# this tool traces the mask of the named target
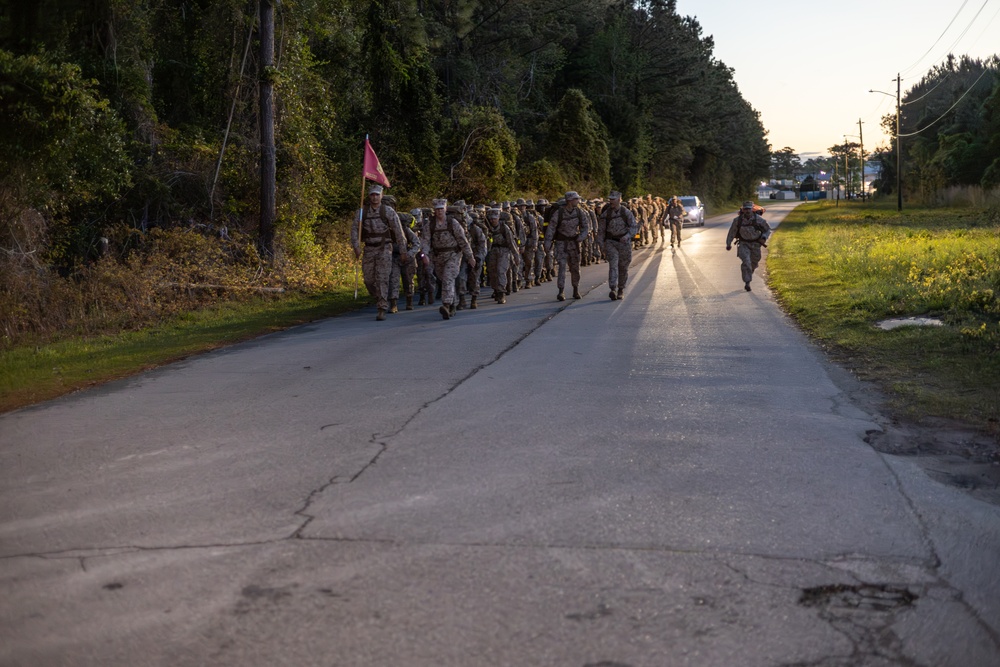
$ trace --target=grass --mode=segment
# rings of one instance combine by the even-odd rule
[[[813,204],[797,207],[782,223],[769,248],[768,279],[783,306],[826,350],[864,379],[878,383],[890,396],[894,411],[911,418],[930,416],[958,419],[995,434],[1000,430],[1000,214],[995,210],[953,209],[908,209],[899,214],[891,201],[885,204]],[[903,327],[885,332],[874,325],[883,319],[916,315],[940,318],[945,327]]]
[[[263,297],[237,302],[226,303],[174,317],[167,323],[138,331],[93,337],[64,339],[40,345],[24,345],[0,351],[0,413],[60,396],[72,391],[127,376],[192,355],[256,337],[269,332],[346,312],[360,307],[364,300],[353,300],[353,288],[345,288],[318,294],[290,294],[279,298]]]

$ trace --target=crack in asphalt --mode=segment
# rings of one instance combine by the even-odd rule
[[[507,346],[498,352],[494,358],[475,367],[439,395],[429,400],[416,409],[396,430],[385,434],[373,433],[367,444],[377,446],[377,452],[349,478],[341,482],[339,476],[332,478],[325,484],[309,493],[303,505],[292,514],[303,517],[303,523],[289,537],[297,539],[307,539],[302,533],[316,517],[308,512],[316,498],[320,497],[330,487],[340,483],[353,483],[376,464],[389,448],[389,441],[396,437],[402,432],[427,409],[449,396],[466,382],[478,374],[496,363],[526,339],[571,305],[571,300],[542,319]]]

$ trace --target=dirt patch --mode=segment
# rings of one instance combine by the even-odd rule
[[[866,433],[865,441],[877,451],[888,455],[913,457],[932,479],[967,492],[976,498],[1000,506],[1000,437],[996,434],[983,432],[968,424],[952,420],[928,417],[918,421],[904,419],[889,412],[887,398],[872,384],[862,381],[841,366],[831,362],[831,377],[853,402],[872,415],[882,428]]]

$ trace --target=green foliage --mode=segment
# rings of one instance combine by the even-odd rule
[[[567,191],[569,187],[559,167],[545,158],[533,162],[518,171],[517,186],[518,191],[526,193],[533,197],[542,197],[549,196],[553,193],[559,193]]]
[[[985,62],[965,57],[950,56],[940,65],[935,67],[915,86],[903,95],[901,124],[904,189],[917,193],[926,201],[936,201],[939,190],[949,186],[971,186],[994,187],[996,178],[989,172],[1000,150],[1000,57],[994,56]]]
[[[71,263],[73,257],[87,251],[83,231],[91,226],[96,211],[130,184],[123,125],[97,90],[96,83],[83,77],[79,67],[70,63],[54,63],[41,56],[18,56],[0,50],[0,114],[5,120],[0,126],[0,217],[4,222],[1,242],[7,249],[17,245],[20,253],[47,251],[49,260],[61,264]],[[35,236],[36,246],[26,247],[21,243],[28,239],[20,228],[31,209],[39,212],[48,228],[45,237]]]
[[[449,182],[446,193],[452,199],[463,198],[469,201],[486,201],[492,198],[507,198],[513,193],[516,162],[519,148],[515,137],[500,113],[496,109],[482,107],[465,110],[459,116],[457,125],[448,138],[449,155],[452,161],[449,171]]]
[[[545,123],[546,147],[546,157],[565,171],[569,181],[583,192],[602,193],[610,188],[610,157],[607,142],[607,129],[595,112],[590,102],[580,89],[570,89],[564,95]]]

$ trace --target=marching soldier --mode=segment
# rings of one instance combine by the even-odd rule
[[[621,205],[621,193],[613,190],[609,196],[609,202],[599,216],[598,238],[601,242],[609,264],[609,275],[610,299],[615,300],[623,298],[624,289],[628,278],[628,272],[632,257],[632,240],[637,230],[637,224],[634,214],[627,208]]]
[[[400,293],[400,286],[402,282],[402,290],[406,303],[405,310],[413,310],[414,279],[416,274],[417,266],[416,259],[420,252],[420,240],[413,228],[415,218],[412,212],[408,213],[403,212],[397,214],[400,219],[402,230],[406,239],[406,245],[402,246],[394,243],[393,256],[393,262],[390,279],[389,306],[389,313],[398,313],[398,300]],[[387,196],[387,203],[391,203]]]
[[[580,196],[576,191],[570,191],[565,194],[565,205],[554,212],[546,233],[545,239],[546,249],[552,248],[558,265],[557,285],[559,290],[556,300],[565,301],[564,291],[567,267],[569,268],[574,299],[582,298],[579,292],[580,270],[580,249],[582,241],[586,239],[589,232],[589,218],[579,206]]]
[[[433,199],[433,216],[425,225],[426,234],[422,234],[423,252],[432,258],[436,274],[441,286],[441,304],[439,311],[444,319],[448,320],[456,311],[456,283],[463,256],[473,270],[477,265],[461,222],[447,212],[447,199]]]
[[[488,225],[487,229],[490,239],[490,247],[487,257],[487,274],[490,286],[493,290],[493,298],[500,304],[506,303],[506,296],[509,292],[510,266],[517,261],[516,254],[518,250],[516,234],[511,227],[505,220],[499,208],[490,208],[487,214]]]
[[[388,298],[390,290],[389,286],[392,270],[394,244],[399,244],[402,249],[400,256],[401,261],[406,261],[408,256],[405,250],[407,241],[395,210],[382,202],[383,187],[379,185],[372,185],[368,191],[368,200],[361,212],[359,223],[351,227],[351,244],[357,258],[362,256],[362,244],[365,252],[362,261],[363,280],[369,293],[376,300],[377,312],[376,320],[383,321],[389,307]]]
[[[465,289],[471,295],[470,308],[477,310],[481,284],[480,277],[482,268],[485,264],[488,248],[486,224],[479,211],[475,210],[470,213],[471,221],[468,230],[468,238],[475,260],[475,264],[471,266],[463,262],[463,269],[465,273]],[[464,306],[464,294],[459,304],[459,310]]]

